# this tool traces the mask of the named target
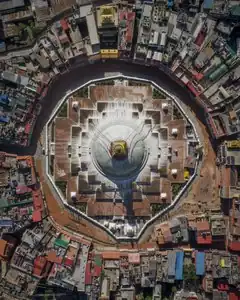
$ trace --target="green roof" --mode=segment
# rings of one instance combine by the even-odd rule
[[[54,243],[54,245],[59,247],[66,248],[68,247],[69,243],[69,241],[64,239],[63,238],[62,236],[58,238],[57,237]]]
[[[5,199],[0,199],[0,209],[2,209],[8,207],[9,205],[8,201]]]
[[[17,202],[16,203],[14,202],[10,203],[5,199],[0,199],[0,209],[9,208],[19,206],[33,203],[33,200],[29,200]]]
[[[230,11],[231,15],[236,16],[240,16],[240,5],[234,5],[236,6],[232,6],[230,9]]]
[[[94,257],[94,261],[97,266],[102,266],[102,257],[101,256],[96,254]]]

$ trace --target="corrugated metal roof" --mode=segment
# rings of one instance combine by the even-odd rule
[[[120,258],[120,252],[118,251],[106,251],[102,253],[102,256],[104,260],[119,260]]]
[[[172,251],[170,252],[168,252],[168,276],[175,276],[175,272],[176,273],[175,271],[176,257],[176,252]]]
[[[197,251],[196,254],[196,275],[198,275],[203,276],[205,273],[205,254],[206,253],[202,252]]]
[[[90,14],[86,16],[86,18],[89,34],[91,44],[94,45],[99,44],[99,39],[96,26],[96,22],[93,14]]]
[[[183,267],[184,253],[182,250],[181,252],[177,252],[176,255],[176,270],[175,279],[178,280],[183,280]]]

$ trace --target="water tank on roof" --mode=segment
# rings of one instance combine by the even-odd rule
[[[220,88],[219,86],[219,90],[225,99],[229,98],[230,96],[228,92],[221,86]]]
[[[105,220],[103,224],[104,226],[108,228],[109,226],[109,222]]]
[[[178,129],[176,128],[172,128],[172,135],[177,135],[178,133]]]
[[[127,236],[131,237],[134,236],[134,231],[133,227],[129,224],[126,225],[126,230]]]
[[[164,47],[166,43],[167,33],[166,32],[162,32],[161,36],[160,45],[161,46],[163,46]]]
[[[156,31],[155,30],[153,37],[153,43],[154,45],[158,43],[158,41],[159,33]]]
[[[163,53],[162,52],[158,52],[158,56],[157,59],[158,61],[162,61],[163,57]]]
[[[165,193],[161,193],[160,198],[162,199],[166,199],[167,198],[167,194]]]
[[[162,107],[163,111],[166,111],[164,112],[168,111],[168,104],[166,103],[162,103]]]
[[[145,58],[150,59],[152,58],[152,51],[150,49],[147,53],[147,57]]]
[[[201,30],[203,25],[202,21],[200,21],[193,33],[193,39],[196,39],[198,36]]]

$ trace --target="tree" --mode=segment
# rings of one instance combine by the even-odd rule
[[[144,300],[144,296],[142,291],[137,297],[137,300]]]
[[[173,299],[175,294],[177,291],[177,290],[176,286],[172,286],[171,293],[171,299]]]
[[[18,28],[19,26],[20,30],[23,30],[28,26],[22,23],[19,23]]]
[[[196,272],[195,267],[196,266],[192,263],[188,265],[186,265],[184,266],[183,275],[184,280],[187,281],[197,280]]]

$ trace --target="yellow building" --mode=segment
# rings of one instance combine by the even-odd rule
[[[118,26],[118,20],[117,7],[112,5],[102,5],[104,6],[100,6],[97,10],[97,24],[99,28],[107,25],[108,26],[111,24],[116,27]]]
[[[231,140],[233,141],[228,141],[226,142],[228,150],[229,149],[240,149],[240,140]]]
[[[111,59],[118,58],[119,54],[119,53],[117,49],[103,49],[105,50],[101,50],[101,58],[104,59]]]
[[[184,178],[185,180],[189,180],[190,176],[190,173],[188,169],[186,167],[184,170]]]
[[[113,5],[104,5],[97,8],[97,22],[98,32],[100,40],[101,58],[104,59],[118,58],[118,22],[119,24],[118,18],[118,14],[117,7]]]

